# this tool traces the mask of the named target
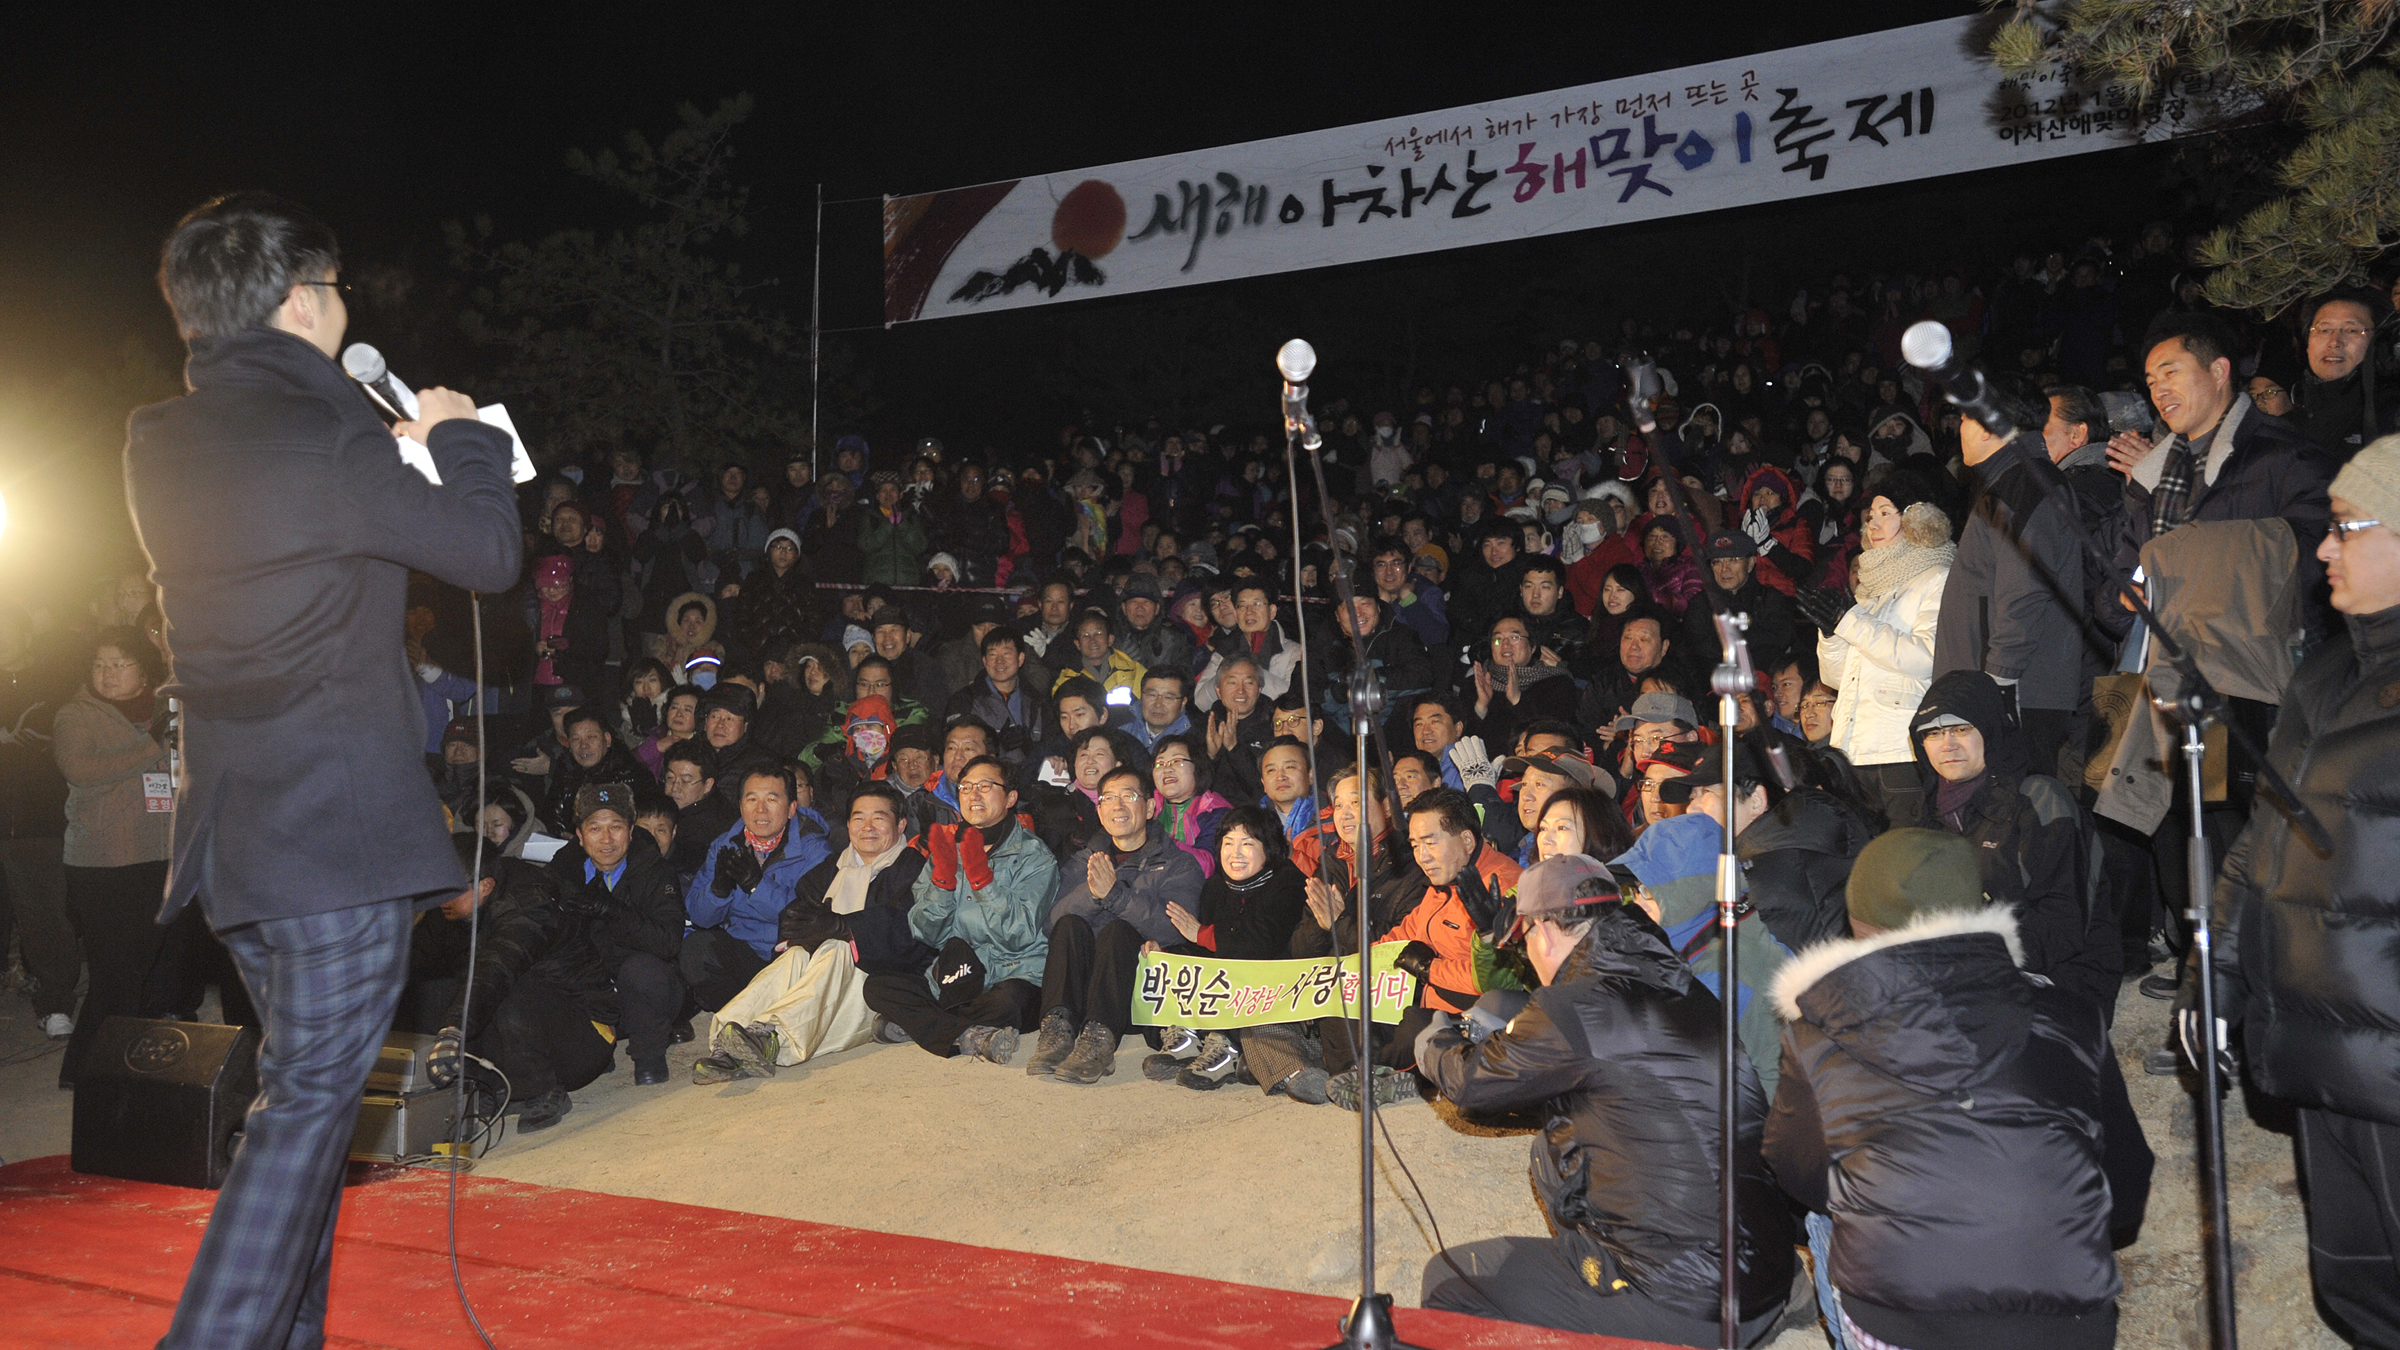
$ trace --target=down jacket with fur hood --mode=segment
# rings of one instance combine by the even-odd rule
[[[1784,1191],[1833,1222],[1828,1270],[1844,1311],[1864,1332],[1897,1345],[1995,1350],[2076,1350],[2113,1345],[2120,1280],[2110,1243],[2111,1192],[2102,1170],[2101,1058],[2110,1052],[2098,1007],[2022,970],[2016,920],[2004,905],[1922,914],[1904,929],[1814,947],[1784,966],[1771,993],[1785,1024],[1779,1085],[1765,1134],[1765,1157]]]

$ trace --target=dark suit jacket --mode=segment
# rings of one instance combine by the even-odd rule
[[[456,895],[466,886],[423,755],[426,733],[421,698],[403,652],[404,593],[411,568],[472,591],[501,592],[516,582],[523,547],[509,476],[510,441],[500,430],[454,419],[434,430],[430,450],[444,485],[438,489],[400,462],[392,436],[337,364],[297,337],[266,328],[192,343],[185,396],[135,412],[124,457],[128,501],[161,594],[182,706],[182,772],[163,920],[198,895],[214,928],[395,900]]]

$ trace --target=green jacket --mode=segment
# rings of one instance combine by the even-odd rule
[[[863,582],[870,585],[912,586],[921,581],[921,561],[929,545],[923,524],[915,512],[903,506],[897,525],[871,506],[860,514],[858,542],[862,557]]]
[[[988,859],[992,874],[991,884],[980,892],[972,887],[962,865],[952,887],[937,886],[930,865],[919,876],[914,886],[915,902],[908,919],[916,938],[937,949],[953,938],[965,939],[986,967],[985,988],[1011,978],[1041,983],[1047,954],[1046,918],[1059,889],[1059,867],[1056,859],[1021,819]]]

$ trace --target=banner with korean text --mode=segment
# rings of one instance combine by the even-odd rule
[[[1159,952],[1143,956],[1137,971],[1130,1020],[1136,1026],[1180,1026],[1203,1031],[1357,1015],[1358,964],[1355,957],[1248,961],[1185,956]],[[1377,1023],[1396,1024],[1414,1000],[1415,978],[1392,964],[1404,942],[1377,943],[1370,951],[1373,976],[1371,1018]]]
[[[2124,89],[2071,90],[2062,79],[2003,80],[1985,50],[1996,19],[1970,16],[1484,104],[1137,161],[884,200],[886,323],[1132,293],[1609,226],[1969,171],[2162,140],[2224,125],[2232,111],[2187,76],[2143,113]]]

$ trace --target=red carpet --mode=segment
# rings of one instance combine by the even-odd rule
[[[1347,1301],[1148,1271],[668,1203],[468,1178],[460,1182],[459,1245],[468,1288],[485,1327],[503,1350],[537,1347],[1003,1347],[1020,1350],[1155,1343],[1177,1347],[1319,1347],[1331,1341]],[[58,1349],[147,1346],[164,1332],[215,1195],[211,1193],[79,1175],[57,1156],[0,1167],[0,1345]],[[333,1346],[475,1347],[451,1288],[444,1236],[445,1179],[423,1172],[382,1172],[346,1192],[337,1238],[328,1333]],[[1440,1349],[1633,1350],[1639,1343],[1559,1333],[1406,1308],[1396,1315],[1401,1336]]]

